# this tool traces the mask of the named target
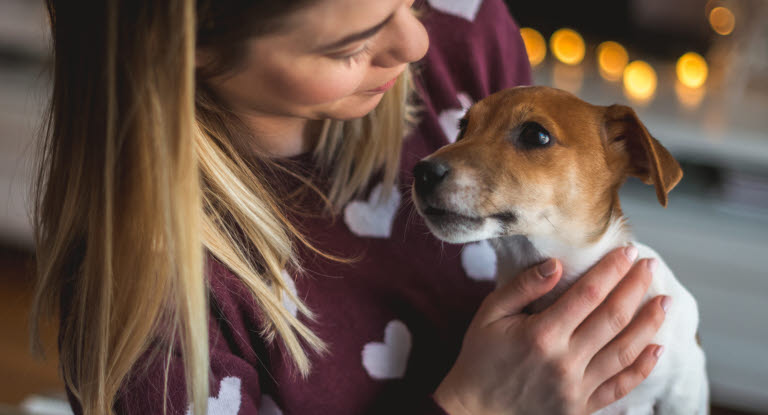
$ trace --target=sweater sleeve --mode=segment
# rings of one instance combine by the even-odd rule
[[[162,414],[164,405],[169,415],[183,415],[192,414],[192,408],[187,397],[183,361],[179,354],[172,354],[167,360],[162,350],[148,350],[138,362],[118,393],[114,406],[115,415],[128,415]],[[268,410],[276,405],[270,396],[262,395],[257,368],[230,350],[226,344],[224,332],[216,326],[214,317],[209,328],[209,337],[212,341],[210,352],[208,415],[223,415],[273,413]],[[68,388],[67,395],[75,415],[82,414],[81,406]],[[165,379],[166,362],[168,368],[166,384]],[[154,351],[155,356],[149,360]]]
[[[258,370],[241,358],[224,347],[216,346],[210,350],[209,393],[207,415],[216,415],[257,414],[262,413],[261,409],[271,404],[271,397],[261,394]],[[180,355],[173,355],[168,361],[168,373],[167,394],[164,401],[164,358],[158,358],[157,362],[136,373],[132,380],[127,382],[115,404],[115,413],[120,415],[163,414],[163,404],[167,405],[167,414],[180,415],[192,414],[192,407],[186,394],[183,362]],[[221,333],[211,331],[210,335],[212,339],[217,338]]]
[[[224,271],[220,264],[210,261],[208,271],[210,291],[208,331],[209,339],[209,380],[208,415],[226,415],[272,413],[268,410],[275,405],[273,399],[264,393],[260,384],[260,364],[256,354],[266,354],[257,350],[263,346],[256,335],[250,339],[242,338],[257,330],[247,330],[248,322],[253,320],[245,302],[237,300],[246,296],[242,286],[230,281],[234,276]],[[148,363],[141,358],[133,375],[121,390],[115,405],[115,413],[120,415],[161,414],[165,403],[169,415],[183,415],[192,414],[192,407],[186,392],[185,372],[181,353],[174,353],[167,359],[162,353]],[[167,394],[164,402],[164,370],[167,362],[168,368]]]
[[[276,402],[269,394],[264,393],[260,377],[267,354],[254,323],[259,321],[250,302],[242,300],[249,297],[243,285],[217,261],[209,256],[206,274],[208,278],[210,295],[208,324],[209,344],[209,380],[208,415],[263,414],[275,414]],[[117,393],[113,408],[116,414],[126,415],[162,414],[165,406],[168,415],[184,415],[193,413],[186,391],[185,372],[182,356],[178,351],[167,356],[167,347],[155,342],[137,361]],[[82,415],[82,408],[70,389],[66,390],[74,414]]]

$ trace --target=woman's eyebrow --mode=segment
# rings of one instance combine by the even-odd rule
[[[394,12],[385,19],[380,23],[370,28],[357,33],[351,34],[343,38],[328,45],[319,48],[320,51],[328,51],[339,48],[353,42],[368,38],[374,35],[394,17]]]

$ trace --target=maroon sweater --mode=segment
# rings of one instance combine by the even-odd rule
[[[210,286],[210,393],[208,414],[223,415],[246,414],[445,414],[430,396],[455,361],[466,329],[482,299],[492,290],[495,259],[483,243],[468,247],[444,244],[432,237],[409,203],[414,163],[455,138],[456,122],[463,112],[461,107],[501,89],[530,82],[530,69],[521,37],[502,0],[430,0],[423,19],[430,38],[429,52],[417,68],[416,84],[422,97],[420,123],[404,143],[398,187],[391,198],[378,206],[363,199],[350,202],[339,217],[299,217],[300,225],[322,251],[361,259],[350,264],[330,261],[312,255],[302,259],[307,272],[294,280],[297,293],[319,317],[307,325],[329,345],[328,355],[312,357],[312,372],[306,380],[297,375],[280,340],[267,345],[259,335],[259,313],[247,290],[233,273],[213,258],[208,259],[207,275]],[[119,395],[115,411],[120,414],[162,414],[163,363],[157,362],[128,381]],[[184,386],[184,373],[180,358],[175,355],[170,361],[168,414],[186,414],[190,408]]]

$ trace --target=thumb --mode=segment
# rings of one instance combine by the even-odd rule
[[[489,295],[478,314],[484,314],[482,318],[485,322],[492,322],[511,315],[518,314],[529,304],[552,290],[559,280],[562,274],[562,267],[559,260],[552,258],[536,266],[529,268],[518,275]]]

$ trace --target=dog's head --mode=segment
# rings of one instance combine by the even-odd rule
[[[545,87],[517,87],[493,94],[472,106],[460,122],[460,131],[456,143],[443,147],[417,164],[414,170],[413,200],[418,211],[424,217],[430,229],[441,239],[458,243],[516,234],[533,235],[568,234],[593,231],[618,205],[618,189],[628,176],[634,176],[655,187],[659,202],[666,207],[668,193],[681,179],[682,171],[678,163],[660,143],[650,135],[631,108],[619,105],[604,107],[589,104],[564,91]]]

